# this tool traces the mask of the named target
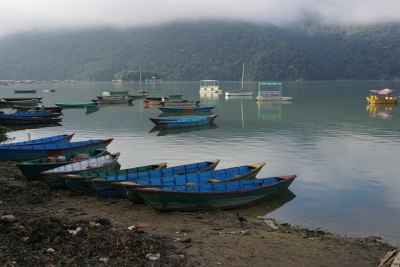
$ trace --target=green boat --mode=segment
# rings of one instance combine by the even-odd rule
[[[120,164],[117,162],[120,155],[118,151],[117,153],[114,153],[98,157],[86,159],[79,162],[75,162],[42,172],[39,175],[42,180],[51,188],[62,188],[66,186],[64,182],[59,176],[70,174],[75,174],[84,172],[114,170],[120,168]]]
[[[110,176],[129,175],[127,174],[137,173],[166,168],[167,163],[158,163],[160,164],[155,164],[137,167],[119,170],[113,170],[98,172],[94,172],[86,173],[86,172],[73,175],[66,175],[60,176],[60,179],[64,180],[64,183],[73,191],[80,193],[89,191],[93,191],[91,184],[91,180],[97,178]]]
[[[289,175],[283,176],[235,181],[214,183],[207,183],[191,185],[153,188],[137,188],[135,191],[148,203],[156,209],[162,211],[193,211],[198,210],[231,209],[252,204],[262,200],[270,198],[277,194],[281,193],[288,188],[297,175]]]
[[[92,107],[96,107],[100,105],[100,103],[96,101],[92,101],[90,102],[65,102],[55,103],[56,106],[64,108],[79,108]]]
[[[96,149],[92,150],[83,152],[72,153],[66,154],[59,156],[42,158],[29,161],[22,162],[17,164],[17,166],[28,180],[33,180],[37,178],[39,173],[45,171],[69,164],[69,163],[74,162],[85,160],[89,158],[97,157],[102,156],[109,154],[106,149]]]

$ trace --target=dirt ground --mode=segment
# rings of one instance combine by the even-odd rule
[[[126,199],[105,199],[95,194],[85,195],[75,195],[69,191],[49,189],[40,181],[27,181],[13,163],[7,162],[0,163],[0,266],[191,266],[336,266],[378,266],[381,260],[393,247],[380,241],[379,238],[350,238],[319,230],[306,229],[283,223],[245,216],[248,221],[240,224],[234,211],[192,212],[188,213],[168,212],[159,212],[144,204],[134,204]]]

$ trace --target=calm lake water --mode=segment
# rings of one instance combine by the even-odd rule
[[[65,109],[61,126],[20,130],[9,133],[18,141],[27,139],[28,133],[33,138],[62,133],[76,133],[74,140],[114,137],[108,151],[121,152],[120,162],[123,168],[168,161],[169,166],[185,164],[217,158],[221,160],[218,168],[230,167],[264,161],[268,164],[263,168],[258,177],[292,174],[298,175],[289,192],[275,199],[246,208],[241,209],[243,214],[249,216],[263,215],[301,226],[324,229],[353,237],[362,237],[370,235],[382,236],[384,240],[396,244],[400,244],[400,232],[398,226],[400,219],[400,166],[399,162],[400,136],[399,108],[395,106],[380,107],[376,110],[367,108],[365,98],[371,89],[394,88],[396,93],[400,92],[400,83],[393,81],[320,81],[322,82],[284,83],[284,96],[293,96],[293,102],[284,104],[270,103],[257,104],[253,98],[227,98],[223,95],[199,96],[199,82],[170,82],[142,84],[152,94],[183,94],[186,99],[201,99],[202,103],[216,105],[213,114],[219,114],[214,127],[182,131],[151,131],[154,125],[148,118],[157,117],[162,113],[156,108],[145,108],[140,100],[135,100],[133,105],[103,106],[97,111],[88,114],[82,109]],[[51,105],[57,102],[88,101],[104,91],[127,90],[134,95],[139,88],[138,83],[80,82],[73,84],[53,84],[17,85],[0,87],[1,97],[31,96],[24,94],[14,94],[13,89],[34,88],[38,90],[37,96],[43,96],[43,103]],[[225,91],[240,88],[240,82],[222,82],[220,88]],[[257,94],[257,82],[245,83],[245,87]],[[56,89],[54,93],[44,93],[43,89]]]

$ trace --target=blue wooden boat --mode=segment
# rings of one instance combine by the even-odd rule
[[[162,112],[169,113],[183,113],[190,114],[195,113],[208,112],[215,108],[215,106],[195,106],[189,107],[185,106],[179,107],[171,107],[167,106],[169,107],[159,107],[159,108]]]
[[[216,115],[208,115],[184,116],[176,117],[154,118],[149,118],[153,123],[162,128],[166,129],[170,128],[191,127],[198,126],[206,124],[210,124],[219,116],[215,114]]]
[[[138,188],[134,191],[141,196],[144,200],[156,209],[162,211],[174,210],[179,211],[207,210],[218,209],[231,209],[252,204],[271,197],[286,190],[297,176],[295,175],[281,176],[265,178],[213,183],[207,183],[169,187],[147,188]]]
[[[27,111],[16,111],[15,113],[5,114],[0,114],[0,118],[7,117],[58,117],[63,114],[60,113],[48,111],[37,109],[31,109]]]
[[[92,139],[84,141],[55,144],[31,145],[25,145],[21,146],[15,145],[8,145],[0,146],[0,161],[11,160],[17,161],[21,161],[54,156],[82,151],[86,151],[95,149],[104,148],[108,146],[112,142],[112,138],[108,139]]]
[[[70,175],[64,175],[60,176],[60,179],[63,179],[65,184],[73,191],[78,193],[90,191],[94,191],[91,185],[91,180],[97,178],[101,177],[114,176],[127,175],[133,173],[145,172],[147,171],[163,169],[167,167],[167,163],[161,163],[157,164],[154,164],[131,168],[119,170],[98,171],[94,172],[85,172],[77,174]]]
[[[170,167],[158,170],[154,170],[136,173],[132,173],[124,175],[119,175],[109,176],[98,178],[92,180],[92,185],[93,189],[101,195],[106,198],[113,197],[120,197],[124,196],[122,191],[117,190],[113,185],[114,182],[131,180],[135,181],[140,180],[144,180],[154,178],[166,177],[171,176],[184,174],[200,172],[214,170],[220,160],[213,160],[211,161],[206,161],[183,165]]]
[[[83,152],[78,152],[65,154],[57,156],[51,157],[42,158],[29,161],[25,161],[17,164],[16,165],[28,180],[32,180],[37,178],[39,173],[48,170],[52,169],[75,162],[86,160],[89,158],[93,158],[110,154],[107,150],[103,149],[94,149],[96,150],[91,150]]]
[[[259,163],[234,167],[210,171],[193,173],[184,175],[178,175],[174,176],[157,178],[132,180],[113,183],[113,186],[134,202],[144,202],[135,192],[135,188],[146,187],[163,187],[194,184],[209,183],[214,183],[248,179],[256,178],[255,177],[266,163],[264,162]]]
[[[44,171],[39,174],[40,178],[51,188],[61,188],[66,186],[63,179],[59,179],[61,175],[74,174],[85,172],[96,171],[100,171],[113,170],[120,167],[117,161],[121,153],[113,153],[111,154],[105,155],[71,163],[66,165],[60,166],[56,168]]]
[[[10,146],[15,145],[19,146],[30,145],[40,145],[54,143],[66,143],[70,142],[70,141],[74,135],[74,133],[72,134],[64,134],[51,136],[37,139],[29,140],[25,141],[8,143],[4,144],[0,144],[0,146]]]

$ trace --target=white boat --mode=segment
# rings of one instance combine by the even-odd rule
[[[217,80],[201,80],[200,83],[200,94],[217,93],[222,93],[222,90],[219,89],[219,81]]]
[[[243,91],[244,77],[244,64],[243,62],[242,74],[241,85],[241,89],[237,91],[231,91],[225,92],[225,96],[252,96],[253,94],[253,92],[249,91]]]
[[[145,94],[148,94],[148,91],[144,90],[142,87],[141,71],[141,66],[140,69],[139,78],[140,90],[137,91],[138,94],[143,94],[141,95]]]
[[[282,83],[278,82],[259,82],[258,87],[258,96],[254,99],[257,101],[288,101],[292,100],[292,97],[288,97],[282,96]],[[279,89],[271,90],[261,90],[262,85],[263,86],[269,86],[274,88],[278,88]]]

